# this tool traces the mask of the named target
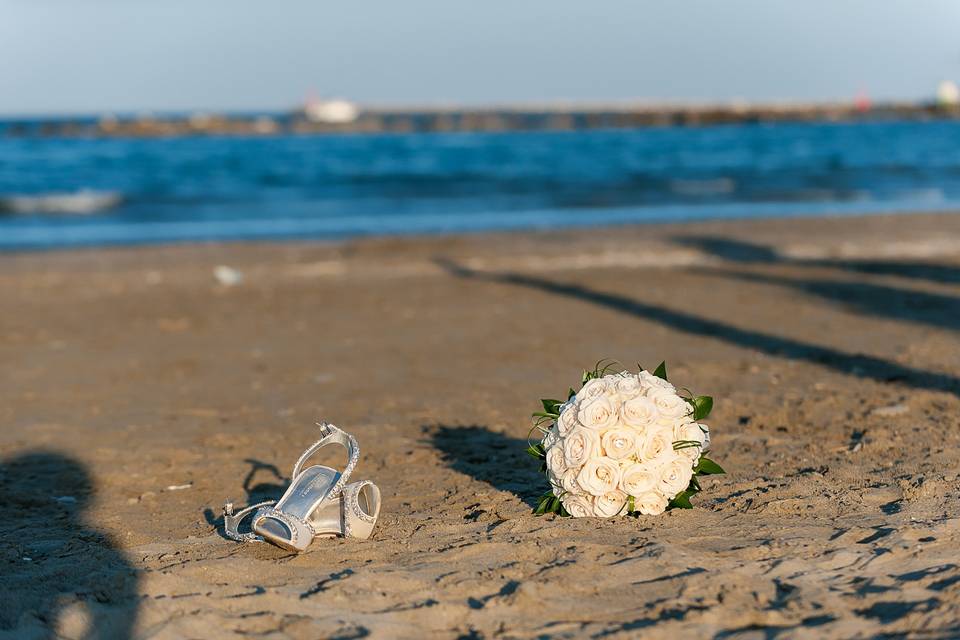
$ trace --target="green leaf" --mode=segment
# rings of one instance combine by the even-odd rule
[[[654,371],[653,375],[660,378],[664,380],[668,380],[667,376],[667,372],[666,365],[665,361],[662,361]]]
[[[553,513],[563,517],[569,517],[569,513],[563,507],[561,499],[551,491],[547,492],[540,497],[536,508],[533,515],[543,515],[549,513]]]
[[[725,474],[724,469],[717,463],[705,457],[701,457],[694,470],[698,475],[708,475]]]
[[[696,396],[689,401],[693,408],[693,418],[698,421],[707,417],[711,412],[713,405],[713,398],[710,396]]]
[[[633,495],[629,495],[627,501],[627,514],[631,514],[635,512],[635,499]]]
[[[537,507],[534,512],[534,515],[542,515],[545,513],[548,504],[553,496],[552,492],[547,492],[539,499]]]
[[[545,449],[542,444],[535,444],[527,447],[526,452],[529,455],[537,459],[545,459],[546,455]]]
[[[568,401],[576,395],[576,391],[571,387],[568,391],[568,395],[567,397]]]
[[[532,415],[533,417],[554,419],[558,417],[557,413],[538,412],[534,412]]]
[[[688,491],[692,490],[698,492],[702,490],[701,486],[695,476],[692,476],[688,487]]]
[[[678,508],[679,509],[692,509],[693,505],[690,501],[690,497],[696,492],[684,491],[668,502],[668,509]]]
[[[554,415],[558,415],[559,407],[563,404],[561,401],[553,399],[542,399],[541,402],[546,413]]]

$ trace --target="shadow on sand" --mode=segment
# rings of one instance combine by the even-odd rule
[[[697,269],[697,273],[747,282],[792,289],[807,295],[818,297],[832,304],[861,315],[926,325],[937,328],[952,330],[960,330],[960,297],[937,293],[907,289],[885,285],[853,281],[838,281],[825,278],[793,278],[776,275],[713,268],[708,269]]]
[[[90,474],[81,462],[55,452],[39,451],[0,461],[0,562],[4,566],[0,578],[0,630],[17,629],[16,637],[59,638],[58,631],[71,637],[98,638],[127,638],[132,634],[137,612],[137,574],[111,538],[85,523],[84,511],[92,499],[94,489]]]
[[[816,296],[854,312],[875,317],[916,323],[951,330],[960,330],[960,297],[950,295],[857,281],[845,281],[818,277],[798,278],[762,273],[710,268],[696,270],[703,274],[793,289],[808,295]],[[692,235],[675,237],[674,241],[684,246],[690,246],[731,263],[750,266],[781,265],[804,268],[826,268],[873,275],[894,276],[943,284],[960,283],[960,267],[923,262],[897,261],[818,259],[796,259],[781,255],[773,247],[722,237]]]
[[[289,484],[289,479],[282,475],[276,465],[263,462],[257,459],[249,458],[243,461],[251,466],[242,484],[245,495],[245,504],[254,504],[269,500],[276,500],[281,497]],[[203,513],[207,523],[216,528],[217,533],[224,539],[229,539],[224,530],[224,520],[222,512],[216,512],[210,508],[206,508]],[[264,472],[275,481],[253,483]]]
[[[528,445],[526,439],[514,437],[492,431],[482,426],[460,426],[432,425],[424,428],[430,433],[431,445],[441,452],[443,459],[452,469],[485,483],[498,490],[512,492],[532,507],[536,505],[537,499],[547,488],[545,478],[537,469],[537,463],[524,452]]]
[[[778,264],[798,266],[823,267],[875,275],[888,275],[945,284],[960,283],[960,267],[919,261],[878,260],[816,259],[795,259],[782,255],[772,247],[724,237],[695,235],[675,236],[674,241],[681,245],[695,248],[727,261],[742,264]]]
[[[772,356],[815,364],[844,374],[886,383],[895,382],[914,388],[946,392],[960,396],[960,379],[952,375],[927,371],[870,355],[848,352],[791,338],[739,327],[722,321],[706,318],[684,311],[676,310],[613,293],[606,293],[579,284],[558,282],[541,277],[510,272],[479,272],[445,259],[436,259],[435,263],[452,276],[459,278],[500,283],[533,289],[615,310],[651,322],[656,322],[674,331],[718,340],[737,347],[756,351]]]

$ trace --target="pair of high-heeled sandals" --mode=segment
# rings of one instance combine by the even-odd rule
[[[359,459],[359,445],[354,437],[331,424],[319,423],[322,438],[307,448],[294,465],[290,485],[279,500],[262,502],[235,511],[232,502],[225,503],[223,512],[226,536],[240,542],[267,541],[290,551],[303,552],[317,538],[348,537],[366,539],[370,537],[378,519],[381,501],[380,491],[376,485],[367,480],[346,484]],[[348,452],[348,462],[342,473],[324,465],[314,465],[304,468],[305,461],[321,449],[332,444],[343,446]],[[252,512],[251,531],[242,534],[239,529],[241,521]]]

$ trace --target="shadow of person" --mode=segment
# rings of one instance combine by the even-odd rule
[[[871,355],[847,352],[798,339],[740,327],[723,321],[700,316],[684,310],[672,309],[619,294],[600,291],[577,283],[556,282],[542,277],[511,272],[484,272],[471,269],[445,258],[436,258],[433,262],[453,277],[513,285],[565,297],[612,310],[661,325],[679,333],[706,337],[738,347],[790,360],[806,362],[844,374],[884,383],[895,382],[912,388],[946,392],[960,397],[960,378],[949,374],[929,371]]]
[[[57,452],[37,451],[0,461],[0,562],[3,566],[0,582],[0,634],[11,629],[13,637],[128,638],[133,630],[137,611],[137,574],[110,537],[85,524],[83,514],[94,493],[92,479],[83,464]]]
[[[512,492],[531,507],[536,506],[537,499],[548,487],[545,477],[537,469],[538,463],[524,452],[528,445],[526,439],[513,437],[477,425],[465,426],[432,425],[424,428],[430,433],[432,446],[441,452],[443,460],[450,468],[490,485],[498,490]]]

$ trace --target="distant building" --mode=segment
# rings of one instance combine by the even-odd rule
[[[960,105],[960,88],[955,82],[948,80],[944,80],[937,86],[936,99],[937,103],[942,106],[955,106]]]
[[[342,99],[322,100],[310,98],[304,106],[303,113],[310,121],[331,124],[343,124],[355,121],[359,113],[357,106],[350,102]]]

